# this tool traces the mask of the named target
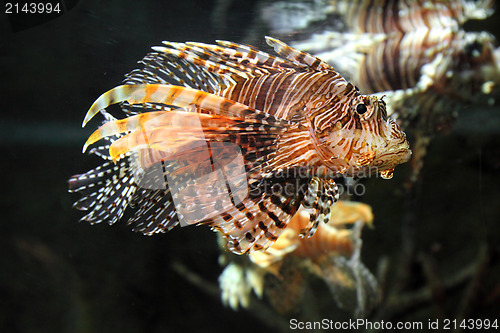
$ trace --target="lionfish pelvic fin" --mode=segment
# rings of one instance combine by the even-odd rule
[[[330,218],[330,207],[339,199],[339,190],[334,180],[326,178],[313,177],[308,186],[308,190],[303,203],[306,212],[309,212],[310,217],[310,221],[308,225],[300,231],[300,236],[312,237],[317,229],[320,223],[328,223]]]
[[[307,188],[308,178],[291,178],[269,177],[250,184],[250,191],[248,197],[222,214],[210,220],[208,224],[223,234],[227,241],[227,248],[237,254],[242,254],[265,249],[275,242],[287,226],[289,222],[300,206]]]

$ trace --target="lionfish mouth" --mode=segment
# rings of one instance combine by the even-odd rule
[[[411,158],[412,152],[409,148],[409,142],[405,139],[403,143],[394,144],[385,149],[383,153],[377,157],[379,160],[386,162],[378,166],[379,170],[378,170],[382,178],[387,179],[393,178],[392,177],[395,166],[407,162]]]

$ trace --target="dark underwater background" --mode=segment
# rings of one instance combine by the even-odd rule
[[[0,332],[231,332],[280,331],[292,316],[260,315],[248,310],[234,311],[223,306],[219,298],[217,280],[222,269],[218,263],[219,252],[215,234],[206,227],[177,228],[169,233],[148,237],[132,232],[125,223],[92,226],[79,220],[82,214],[71,206],[78,196],[67,192],[67,179],[74,174],[85,172],[101,162],[97,157],[81,154],[81,148],[93,127],[80,128],[83,117],[94,100],[102,93],[119,84],[123,78],[149,50],[163,40],[213,42],[216,38],[247,43],[272,51],[262,42],[267,29],[260,20],[260,1],[156,1],[63,1],[65,13],[53,18],[5,15],[3,7],[0,19],[0,151],[2,158],[0,196]],[[437,136],[431,144],[423,171],[421,191],[416,202],[418,222],[411,231],[417,258],[426,264],[408,268],[406,291],[425,291],[428,284],[421,267],[427,267],[438,276],[437,283],[456,278],[459,282],[452,288],[430,288],[435,294],[421,302],[417,299],[402,311],[378,319],[426,322],[437,317],[451,319],[459,312],[473,318],[500,319],[500,107],[496,107],[471,106],[459,115],[456,125],[450,134]],[[391,285],[404,262],[400,255],[407,244],[407,232],[401,228],[405,207],[403,184],[408,171],[408,165],[397,166],[393,180],[371,179],[366,182],[366,194],[360,199],[373,207],[375,228],[363,230],[362,261],[372,272],[376,273],[382,261],[390,263],[385,285]],[[343,322],[353,315],[332,305],[331,295],[318,284],[311,288],[311,297],[301,306],[321,309],[318,317]],[[500,39],[500,17],[499,12],[486,20],[468,23],[467,29],[488,31]],[[460,280],[460,275],[469,268],[470,279]]]

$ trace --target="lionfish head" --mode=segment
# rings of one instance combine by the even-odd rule
[[[327,157],[326,162],[338,170],[340,165],[340,173],[349,176],[366,176],[379,173],[384,178],[391,178],[395,166],[409,160],[411,153],[406,136],[395,121],[387,116],[386,105],[382,98],[357,94],[352,99],[348,100],[339,117],[332,117],[332,122],[326,131],[318,136],[323,151],[320,155]]]
[[[368,150],[374,152],[374,158],[369,164],[370,168],[375,168],[375,172],[379,172],[383,178],[391,178],[395,166],[403,163],[409,160],[412,154],[405,134],[394,119],[388,118],[386,109],[386,105],[382,98],[373,97],[365,98],[370,106],[372,112],[371,119],[369,114],[364,117],[360,116],[362,126],[367,136],[367,144]],[[357,165],[362,164],[363,156],[356,161]]]

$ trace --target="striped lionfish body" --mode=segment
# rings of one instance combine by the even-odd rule
[[[94,223],[105,221],[111,224],[121,219],[127,209],[132,215],[128,222],[147,235],[169,230],[177,225],[202,223],[222,232],[228,242],[229,249],[239,254],[269,247],[278,237],[301,205],[310,212],[310,223],[302,230],[302,235],[312,235],[319,222],[328,222],[329,208],[339,197],[333,177],[340,175],[371,174],[377,172],[389,179],[395,166],[408,160],[411,153],[404,135],[395,122],[387,118],[385,103],[376,97],[362,95],[326,63],[317,58],[294,49],[275,39],[267,38],[268,42],[282,58],[273,56],[248,46],[218,40],[218,45],[164,42],[165,46],[156,48],[141,61],[142,67],[128,74],[124,84],[105,93],[95,101],[85,117],[84,125],[97,113],[102,113],[107,121],[87,140],[84,149],[98,141],[105,142],[90,151],[107,160],[103,165],[82,175],[74,175],[69,182],[71,191],[84,194],[75,207],[90,211],[82,219]],[[126,117],[117,120],[107,112],[107,108],[119,102]]]

